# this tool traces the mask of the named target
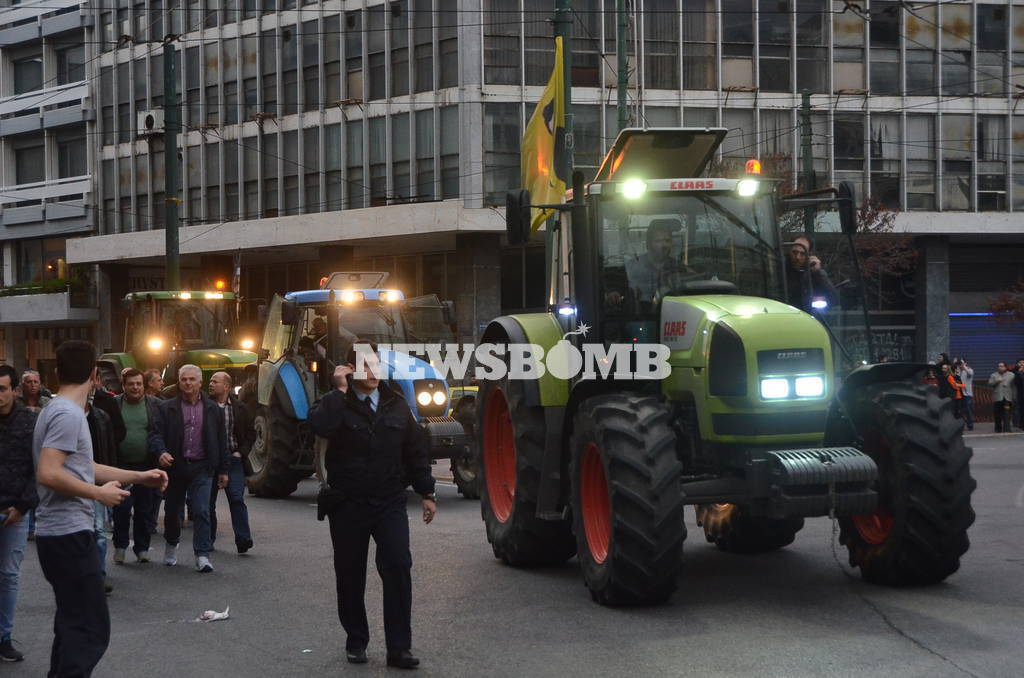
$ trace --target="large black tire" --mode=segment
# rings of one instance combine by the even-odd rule
[[[671,411],[656,398],[623,393],[595,396],[584,402],[575,418],[571,442],[572,460],[571,464],[573,525],[583,578],[595,602],[606,605],[629,605],[657,603],[667,599],[675,589],[682,564],[682,546],[687,533],[684,516],[684,498],[681,486],[682,465],[676,454],[676,436],[671,426]]]
[[[545,430],[542,407],[523,405],[524,395],[522,381],[506,379],[485,381],[479,390],[476,427],[478,440],[481,498],[481,512],[494,555],[509,565],[520,567],[549,565],[563,563],[575,554],[576,547],[569,520],[542,520],[535,515],[540,484]]]
[[[961,421],[955,418],[953,401],[939,397],[937,390],[926,385],[906,382],[890,382],[866,386],[852,396],[845,409],[866,453],[879,465],[879,510],[872,515],[841,518],[841,540],[848,548],[850,565],[860,568],[863,579],[872,583],[900,586],[933,584],[943,580],[958,570],[961,557],[969,548],[967,531],[976,517],[969,501],[977,482],[970,476],[969,462],[973,451],[963,443]]]
[[[747,516],[739,505],[731,504],[708,504],[696,506],[698,525],[703,527],[707,541],[715,544],[720,549],[727,552],[748,554],[765,552],[779,549],[789,545],[794,541],[796,533],[804,526],[804,518],[771,519]]]
[[[467,437],[470,441],[469,448],[462,453],[454,455],[451,460],[451,473],[458,492],[466,499],[480,499],[479,467],[475,447],[475,437],[474,433],[476,418],[475,398],[469,398],[463,397],[459,402],[452,416],[462,425]]]
[[[245,479],[250,493],[258,497],[271,498],[287,497],[295,491],[300,480],[308,476],[309,472],[298,472],[290,469],[290,454],[301,445],[298,422],[287,415],[281,406],[276,395],[272,395],[270,407],[257,406],[254,413],[254,424],[256,435],[249,457],[253,473]]]

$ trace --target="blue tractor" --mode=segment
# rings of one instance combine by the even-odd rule
[[[333,387],[332,374],[357,339],[383,344],[416,343],[448,343],[455,340],[451,328],[454,310],[451,302],[442,302],[434,295],[406,300],[401,291],[382,287],[386,274],[369,281],[366,274],[333,274],[319,289],[276,295],[265,311],[265,329],[257,363],[250,365],[240,396],[254,412],[256,436],[249,458],[252,474],[246,479],[251,494],[262,497],[286,497],[296,490],[298,482],[315,472],[322,481],[325,477],[324,441],[315,437],[308,425],[308,414],[312,404]],[[389,385],[404,397],[429,438],[432,459],[453,459],[453,468],[469,468],[470,441],[458,419],[450,415],[450,390],[442,374],[428,363],[413,356],[381,350],[381,362],[390,369]],[[333,288],[328,285],[343,285],[349,276],[358,284],[371,286]]]

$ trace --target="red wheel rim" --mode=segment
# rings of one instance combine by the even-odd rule
[[[608,555],[611,530],[611,516],[608,486],[603,464],[599,450],[595,443],[589,443],[583,453],[581,468],[580,488],[582,521],[589,551],[595,562],[603,563]]]
[[[871,514],[853,515],[853,522],[859,534],[864,541],[870,544],[874,545],[882,543],[892,531],[894,524],[894,519],[891,513],[881,510]]]
[[[516,483],[516,457],[514,441],[514,433],[508,406],[504,393],[500,389],[491,392],[486,405],[484,428],[484,467],[490,508],[499,522],[506,523],[512,514]]]

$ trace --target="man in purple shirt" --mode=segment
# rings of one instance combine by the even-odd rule
[[[222,410],[201,392],[202,372],[196,365],[183,365],[178,372],[178,396],[161,402],[149,435],[149,450],[168,472],[169,482],[165,495],[165,566],[177,565],[177,550],[181,532],[180,515],[187,496],[194,525],[193,542],[196,571],[203,573],[213,572],[213,567],[209,557],[212,547],[209,499],[215,474],[219,488],[227,486],[230,465]]]

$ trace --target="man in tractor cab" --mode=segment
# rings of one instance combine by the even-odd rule
[[[680,229],[679,220],[668,218],[659,218],[651,221],[646,232],[646,252],[626,262],[626,271],[629,288],[636,296],[636,300],[641,303],[649,303],[653,301],[666,277],[676,271],[676,263],[673,259],[673,233]]]
[[[837,300],[837,290],[831,282],[818,257],[811,254],[810,238],[802,234],[792,238],[787,256],[786,280],[787,284],[788,304],[810,313],[813,309],[822,310]],[[823,300],[824,306],[819,305]]]

